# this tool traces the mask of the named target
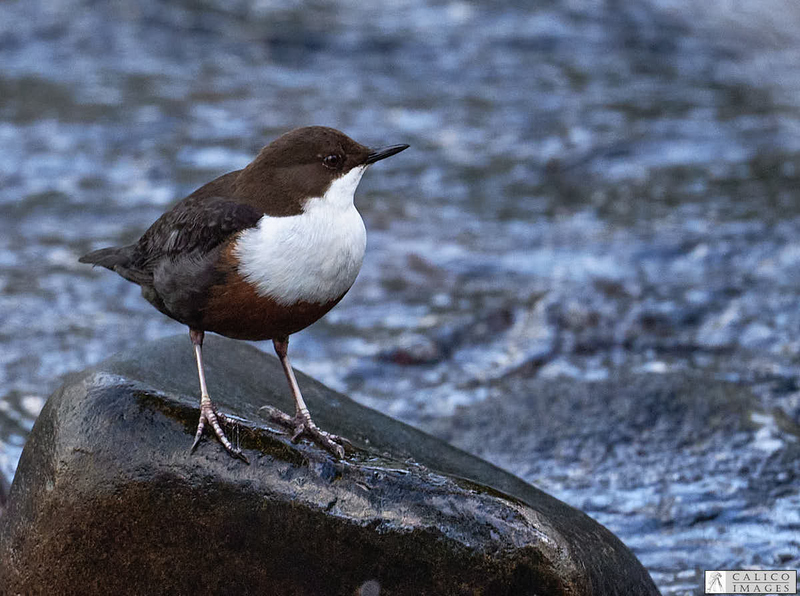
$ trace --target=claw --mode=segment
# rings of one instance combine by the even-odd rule
[[[345,453],[344,444],[350,445],[349,441],[341,437],[319,429],[309,416],[299,413],[292,417],[271,406],[263,406],[261,410],[266,410],[271,420],[289,429],[292,433],[291,442],[296,443],[304,435],[331,453],[339,459],[344,459]]]
[[[206,423],[205,417],[201,414],[194,440],[192,445],[190,449],[190,453],[194,453],[198,445],[202,435],[205,425],[205,421]]]
[[[217,413],[210,399],[206,398],[201,400],[201,413],[194,441],[190,450],[193,453],[198,445],[203,433],[205,427],[207,423],[211,426],[220,442],[221,442],[229,454],[249,464],[249,460],[240,448],[234,447],[225,434],[220,424],[220,420],[226,423],[227,419],[222,415]]]

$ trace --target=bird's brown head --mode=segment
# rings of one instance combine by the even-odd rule
[[[354,191],[365,168],[370,164],[405,150],[409,145],[396,145],[375,149],[369,148],[355,141],[336,129],[319,126],[311,126],[292,130],[278,138],[262,149],[258,155],[238,176],[234,186],[237,197],[263,209],[265,213],[276,216],[293,215],[302,212],[308,201],[321,199],[332,194],[328,192],[334,182],[340,179],[339,186]]]

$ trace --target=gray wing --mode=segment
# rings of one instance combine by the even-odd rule
[[[189,256],[195,259],[202,259],[234,234],[257,224],[263,214],[251,206],[233,201],[224,197],[190,197],[177,205],[158,219],[145,233],[135,246],[131,266],[145,273],[150,273],[165,259],[182,259]]]
[[[216,197],[197,199],[190,197],[165,214],[150,227],[135,246],[135,251],[130,271],[140,280],[143,296],[158,309],[169,316],[192,327],[199,327],[210,287],[221,282],[221,273],[217,266],[221,251],[227,241],[236,233],[255,226],[263,215],[251,206]]]
[[[169,261],[180,261],[185,259],[202,260],[237,232],[255,226],[262,215],[256,208],[221,197],[208,197],[190,196],[179,203],[171,210],[162,215],[135,244],[121,247],[112,247],[96,250],[81,257],[80,262],[106,267],[132,282],[142,285],[152,285],[155,270]]]

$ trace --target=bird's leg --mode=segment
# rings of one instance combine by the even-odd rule
[[[202,346],[205,332],[190,329],[190,337],[194,348],[201,390],[200,417],[194,441],[191,448],[191,453],[195,450],[201,438],[204,428],[207,423],[211,426],[219,440],[230,454],[248,463],[248,459],[239,448],[233,446],[221,428],[220,419],[224,421],[225,417],[217,412],[215,407],[210,398],[207,388],[202,360]]]
[[[294,398],[297,412],[293,418],[269,405],[262,408],[268,410],[272,419],[289,428],[293,432],[292,441],[296,442],[302,435],[306,435],[339,458],[343,458],[345,453],[343,447],[340,443],[346,442],[346,440],[318,428],[312,420],[308,409],[300,391],[299,386],[288,358],[288,338],[273,340],[275,351],[279,358]]]

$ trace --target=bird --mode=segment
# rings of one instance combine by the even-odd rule
[[[367,167],[409,148],[405,143],[370,149],[331,127],[309,126],[289,131],[266,145],[246,167],[220,176],[192,192],[159,217],[134,244],[97,249],[79,258],[80,262],[109,269],[141,287],[142,296],[161,313],[187,326],[195,357],[200,387],[200,416],[190,452],[195,451],[208,425],[229,454],[248,462],[244,453],[227,438],[220,424],[227,420],[210,399],[203,366],[203,340],[207,331],[238,340],[272,340],[295,403],[294,417],[269,406],[264,406],[272,420],[288,428],[295,443],[304,435],[340,459],[344,457],[346,440],[319,428],[311,418],[288,357],[289,337],[320,319],[344,297],[359,274],[366,248],[366,227],[354,203],[354,193]]]

